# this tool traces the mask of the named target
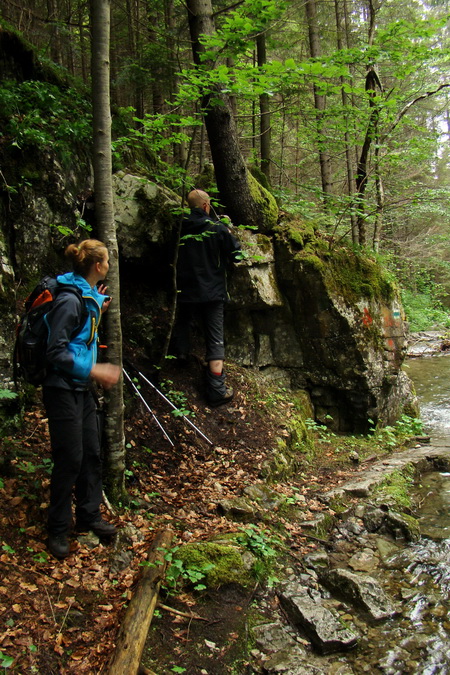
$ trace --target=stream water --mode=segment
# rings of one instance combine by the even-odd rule
[[[425,427],[425,431],[431,435],[433,445],[450,445],[450,354],[431,357],[409,359],[405,366],[405,371],[414,383],[420,404],[421,416]]]
[[[450,675],[450,618],[449,609],[450,587],[450,473],[433,472],[423,476],[417,494],[420,505],[418,515],[423,536],[418,543],[404,547],[391,555],[385,562],[385,566],[392,570],[390,584],[392,596],[403,598],[401,616],[377,629],[373,629],[372,637],[376,639],[378,648],[384,646],[385,656],[379,660],[373,671],[393,675],[408,673],[416,675]],[[450,446],[450,355],[408,360],[407,373],[414,383],[418,397],[425,432],[431,436],[431,445]]]
[[[361,627],[363,636],[358,648],[345,659],[354,674],[379,673],[386,675],[450,675],[450,473],[432,472],[423,476],[417,494],[420,505],[418,514],[422,535],[419,543],[402,545],[398,542],[384,555],[382,564],[374,575],[381,579],[388,594],[397,600],[399,612],[397,617],[380,625]],[[409,360],[406,370],[416,387],[425,432],[431,436],[431,445],[450,446],[450,355]]]

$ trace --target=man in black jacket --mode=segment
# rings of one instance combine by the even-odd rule
[[[228,300],[226,277],[227,263],[239,260],[240,244],[223,223],[212,220],[209,216],[211,207],[209,194],[200,190],[192,190],[186,198],[192,213],[182,223],[180,243],[177,267],[178,313],[174,336],[178,356],[181,360],[187,357],[190,345],[189,337],[190,325],[193,314],[197,313],[202,321],[205,335],[207,368],[206,375],[206,395],[209,405],[214,407],[232,400],[233,390],[225,386],[223,325],[224,311],[224,303]]]

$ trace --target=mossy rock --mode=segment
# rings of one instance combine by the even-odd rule
[[[347,249],[341,249],[333,252],[326,269],[325,280],[329,289],[334,290],[350,302],[358,301],[362,297],[369,299],[382,300],[388,303],[394,299],[397,293],[396,286],[389,277],[385,269],[374,260],[360,253]]]
[[[404,468],[391,472],[376,488],[374,492],[377,502],[381,502],[398,507],[402,509],[409,509],[412,503],[411,490],[414,482],[415,472],[415,467],[411,464],[407,464]]]
[[[275,230],[277,237],[289,243],[294,249],[303,250],[308,247],[313,251],[320,248],[320,244],[316,234],[314,222],[305,222],[298,219],[292,219],[282,222]]]
[[[244,587],[253,586],[255,581],[251,571],[253,560],[253,555],[249,561],[248,552],[242,552],[237,546],[208,542],[201,542],[193,544],[188,544],[177,550],[177,558],[181,560],[186,569],[204,570],[205,576],[202,582],[209,587],[216,588],[229,583],[237,583]]]

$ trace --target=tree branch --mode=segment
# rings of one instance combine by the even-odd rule
[[[446,83],[439,86],[436,90],[427,92],[411,101],[399,112],[396,119],[388,131],[383,137],[383,141],[393,132],[403,117],[413,105],[420,101],[432,96],[438,93],[445,88],[450,87],[450,83]]]

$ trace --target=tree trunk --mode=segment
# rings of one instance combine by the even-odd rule
[[[164,575],[167,564],[165,557],[170,548],[173,536],[173,531],[165,530],[156,535],[149,552],[148,561],[149,565],[145,567],[142,576],[130,603],[120,630],[115,651],[107,675],[137,675],[147,636],[158,598],[159,588]]]
[[[340,78],[341,84],[341,98],[344,111],[345,121],[344,143],[345,147],[347,182],[347,193],[349,197],[350,208],[352,205],[354,190],[354,171],[352,163],[351,152],[348,128],[349,124],[347,111],[348,103],[348,97],[345,91],[345,80],[342,75]],[[342,20],[340,11],[339,0],[335,0],[335,10],[337,34],[337,46],[338,50],[343,50],[342,29]],[[352,238],[352,244],[358,244],[358,235],[357,220],[352,207],[350,210],[350,218]]]
[[[381,237],[381,232],[383,228],[384,200],[384,192],[379,163],[379,154],[380,150],[377,142],[377,145],[375,151],[375,174],[376,196],[376,200],[377,204],[376,211],[375,224],[373,238],[373,248],[375,252],[379,252],[379,245]]]
[[[260,112],[260,143],[261,169],[268,181],[270,186],[271,181],[271,125],[269,101],[269,97],[267,93],[262,93],[259,98]],[[266,48],[266,37],[264,33],[257,35],[257,57],[258,67],[261,68],[267,63]]]
[[[276,225],[277,215],[277,207],[274,197],[258,183],[248,171],[238,143],[238,136],[229,98],[221,92],[220,86],[210,85],[210,91],[202,99],[205,121],[217,183],[221,198],[227,209],[228,213],[235,225],[244,224],[258,227],[263,231],[272,229]],[[192,43],[194,63],[214,69],[214,62],[201,61],[201,56],[204,50],[199,37],[213,35],[215,31],[213,20],[211,0],[187,0],[189,26]]]
[[[94,157],[93,156],[95,205],[99,236],[106,245],[110,256],[110,267],[108,277],[108,289],[113,301],[105,317],[109,361],[120,366],[122,362],[122,339],[120,317],[120,294],[118,250],[114,216],[112,181],[111,130],[109,75],[110,5],[110,0],[91,0],[92,61],[91,65],[92,77],[93,123]],[[109,391],[105,397],[106,416],[104,429],[106,444],[105,454],[107,470],[106,474],[111,498],[116,501],[124,492],[125,450],[123,408],[123,381],[121,377],[119,383]]]
[[[59,65],[62,65],[61,38],[58,22],[59,19],[58,14],[58,5],[56,0],[47,0],[47,4],[48,20],[50,28],[50,58]]]
[[[331,175],[331,165],[330,158],[326,149],[328,140],[324,126],[324,114],[326,107],[326,97],[318,93],[318,88],[314,84],[313,89],[316,114],[317,142],[318,147],[322,189],[325,208],[328,208],[328,204],[331,193],[332,184]],[[316,12],[316,7],[315,0],[306,0],[305,4],[311,57],[318,58],[321,54]]]

